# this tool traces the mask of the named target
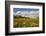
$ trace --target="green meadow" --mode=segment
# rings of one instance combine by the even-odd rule
[[[19,28],[30,27],[39,27],[39,18],[35,18],[23,17],[18,17],[14,16],[13,20],[14,18],[13,22],[14,26],[13,24],[14,28]]]

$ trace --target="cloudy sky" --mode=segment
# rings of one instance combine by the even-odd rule
[[[35,9],[29,8],[14,8],[13,11],[13,15],[16,16],[17,15],[29,17],[33,16],[37,16],[35,17],[39,16],[39,9]]]

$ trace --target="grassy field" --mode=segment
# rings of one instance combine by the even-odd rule
[[[13,22],[14,26],[13,24],[14,28],[21,28],[24,27],[22,28],[27,27],[38,27],[39,25],[39,18],[30,18],[26,17],[28,18],[24,17],[15,17],[14,15],[14,21],[13,19],[14,24]]]

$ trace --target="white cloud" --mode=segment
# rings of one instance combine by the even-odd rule
[[[39,15],[39,11],[19,11],[15,13],[14,12],[14,16],[19,15],[17,16],[28,17],[38,17]]]

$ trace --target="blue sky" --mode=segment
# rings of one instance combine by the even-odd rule
[[[39,9],[35,9],[29,8],[14,8],[13,10],[13,14],[14,16],[19,15],[25,15],[23,16],[27,15],[25,16],[37,15],[39,14]]]
[[[38,11],[40,9],[36,9],[28,8],[13,8],[13,12],[22,11]]]

